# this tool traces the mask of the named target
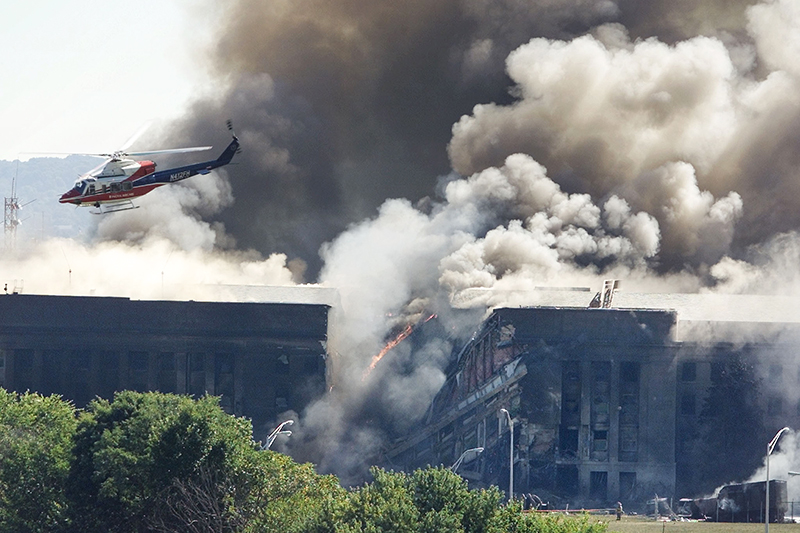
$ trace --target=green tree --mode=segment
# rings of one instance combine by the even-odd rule
[[[298,464],[289,457],[272,451],[260,452],[252,474],[255,488],[252,493],[252,506],[255,511],[247,529],[255,532],[278,531],[285,533],[298,533],[307,531],[319,522],[326,507],[347,497],[347,492],[341,487],[337,478],[331,475],[325,476],[317,474],[311,464]]]
[[[191,531],[191,523],[208,531],[236,531],[242,529],[254,513],[251,496],[255,485],[251,474],[256,468],[259,453],[253,440],[250,421],[228,415],[219,407],[217,398],[207,397],[198,400],[176,395],[125,391],[117,394],[112,402],[98,399],[90,403],[80,418],[75,439],[74,453],[67,485],[73,531],[123,532],[150,529]],[[198,516],[204,518],[200,526],[197,522]]]
[[[19,395],[0,389],[0,532],[16,533],[53,531],[63,526],[65,522],[66,501],[64,487],[69,470],[69,462],[73,435],[77,424],[74,407],[59,397],[27,393]]]
[[[455,533],[484,533],[497,510],[501,496],[498,489],[474,491],[469,490],[465,481],[448,469],[440,467],[417,470],[411,474],[387,471],[377,468],[371,470],[374,481],[349,493],[346,497],[330,501],[326,506],[320,520],[309,530],[318,533],[346,532]]]

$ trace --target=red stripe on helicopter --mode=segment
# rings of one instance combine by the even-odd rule
[[[165,183],[156,183],[142,186],[139,186],[127,191],[121,191],[97,194],[80,198],[81,203],[86,203],[105,202],[123,200],[134,198],[145,194],[160,186],[165,185]]]

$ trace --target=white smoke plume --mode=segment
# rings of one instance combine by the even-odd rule
[[[487,306],[535,303],[530,290],[540,286],[599,286],[603,277],[625,278],[626,290],[752,291],[797,292],[797,274],[786,276],[800,248],[800,165],[795,144],[800,131],[800,80],[796,63],[800,14],[792,0],[641,2],[422,0],[391,5],[360,0],[299,0],[295,2],[238,0],[224,9],[213,60],[220,93],[197,101],[174,129],[200,136],[232,114],[245,150],[228,172],[190,180],[192,186],[153,192],[140,209],[99,220],[92,245],[51,240],[3,266],[7,278],[26,277],[26,292],[121,294],[157,298],[164,279],[179,275],[183,283],[247,283],[291,285],[303,269],[287,258],[308,261],[320,284],[340,290],[341,306],[330,319],[334,392],[308,410],[293,430],[309,439],[328,469],[358,451],[362,458],[378,451],[385,429],[375,422],[388,412],[396,428],[418,418],[442,382],[450,344],[477,323],[458,320],[454,308],[475,307],[478,320]],[[415,349],[402,345],[364,381],[364,368],[395,333],[436,313],[451,338]],[[362,416],[377,406],[375,384],[394,409]],[[437,175],[442,176],[437,196],[431,197]],[[136,272],[137,287],[125,282]]]
[[[29,294],[116,296],[138,299],[217,299],[213,288],[218,285],[267,285],[290,286],[295,284],[285,256],[277,253],[265,259],[254,253],[238,252],[210,252],[198,247],[187,250],[178,248],[174,242],[158,237],[152,237],[140,244],[111,241],[87,244],[70,239],[48,239],[16,254],[7,254],[0,264],[0,279],[7,283],[9,292],[16,287]]]
[[[454,168],[465,175],[499,164],[510,154],[523,151],[542,163],[561,186],[600,197],[616,195],[626,199],[635,210],[643,210],[657,218],[664,238],[660,258],[663,270],[707,266],[745,246],[759,243],[772,232],[791,230],[796,224],[797,166],[788,152],[800,115],[798,111],[796,66],[786,59],[796,40],[788,37],[786,47],[775,41],[771,23],[776,20],[778,35],[800,26],[796,5],[791,2],[764,2],[747,10],[749,38],[731,45],[718,38],[696,37],[670,45],[653,38],[632,41],[619,25],[603,26],[593,33],[568,41],[535,38],[509,55],[506,65],[519,99],[510,105],[480,104],[454,126],[449,151]],[[750,51],[752,61],[740,62],[742,48]],[[765,172],[774,192],[765,196]]]

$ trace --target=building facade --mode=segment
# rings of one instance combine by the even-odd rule
[[[252,419],[256,438],[262,438],[280,414],[290,410],[297,412],[326,391],[326,350],[328,305],[154,301],[133,301],[126,298],[70,297],[8,294],[0,296],[0,386],[17,392],[34,391],[44,394],[58,394],[82,407],[95,397],[110,398],[118,390],[158,391],[201,396],[207,394],[219,396],[221,405],[227,412]]]
[[[677,340],[677,312],[657,309],[607,309],[538,307],[496,309],[461,351],[448,372],[447,380],[417,430],[394,443],[385,457],[388,466],[407,470],[430,464],[453,465],[465,450],[482,447],[483,453],[465,458],[458,472],[477,486],[496,485],[505,490],[509,487],[510,435],[504,408],[510,413],[514,424],[514,491],[516,495],[535,494],[541,499],[586,506],[604,506],[619,500],[634,507],[657,493],[662,496],[692,495],[714,481],[695,474],[706,459],[697,426],[710,420],[699,415],[728,400],[714,395],[715,384],[728,377],[734,361],[742,361],[754,383],[762,383],[764,369],[774,376],[783,372],[773,358],[762,359],[764,352],[755,344]],[[769,438],[770,428],[799,423],[800,408],[784,405],[762,385],[753,411],[764,423],[752,428],[756,440]],[[760,458],[759,450],[749,450],[755,460]],[[774,353],[775,343],[766,343]]]

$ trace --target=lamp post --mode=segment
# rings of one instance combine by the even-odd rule
[[[509,424],[510,434],[510,450],[509,469],[510,467],[509,476],[509,502],[513,500],[513,478],[514,456],[514,432],[513,421],[510,414],[506,409],[503,408],[499,410],[506,415]]]
[[[288,425],[291,425],[295,422],[292,420],[287,420],[278,425],[270,434],[267,438],[265,444],[261,446],[261,451],[270,449],[271,446],[279,434],[289,436],[293,433],[288,430],[284,430],[283,428]]]
[[[778,431],[771,441],[767,444],[766,453],[766,479],[765,502],[765,533],[769,533],[769,515],[770,495],[769,484],[770,486],[769,463],[769,458],[782,434],[787,431],[791,431],[789,427],[785,427]]]
[[[454,474],[456,471],[468,454],[474,453],[478,455],[484,451],[484,447],[478,447],[472,448],[466,450],[462,453],[458,459],[450,468],[450,469]]]

